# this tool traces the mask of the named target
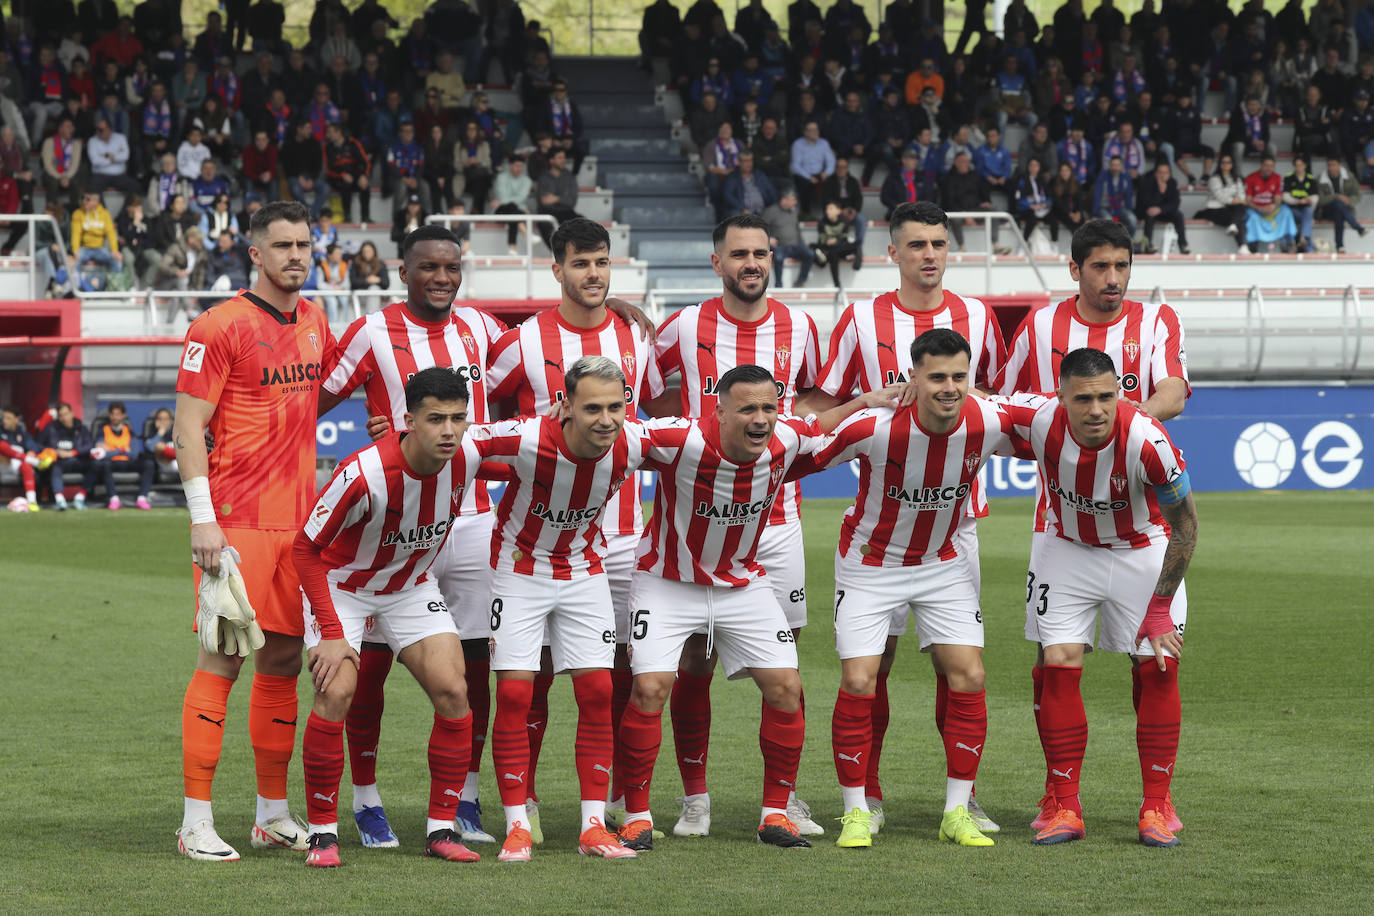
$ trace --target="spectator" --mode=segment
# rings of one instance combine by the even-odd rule
[[[93,452],[94,444],[90,431],[75,417],[71,406],[65,402],[58,402],[56,418],[41,430],[37,438],[40,448],[52,448],[58,457],[51,467],[51,486],[58,511],[64,511],[69,507],[65,495],[65,476],[80,474],[82,479],[73,502],[75,510],[85,510],[88,491],[98,476],[107,485],[107,492],[113,494],[110,465],[101,452]]]
[[[191,193],[190,208],[193,212],[204,213],[211,210],[217,197],[222,195],[228,197],[232,190],[228,181],[218,174],[218,169],[213,159],[208,159],[201,163],[200,173],[191,183]]]
[[[177,150],[176,156],[177,168],[180,175],[189,181],[193,181],[200,176],[202,164],[211,159],[212,154],[208,146],[203,143],[203,131],[198,127],[192,124],[187,130],[185,138]]]
[[[274,56],[267,51],[259,50],[255,56],[255,64],[253,70],[241,77],[239,86],[240,106],[250,124],[257,124],[262,110],[268,105],[271,91],[280,87],[277,75],[274,69]]]
[[[802,135],[792,144],[790,152],[791,171],[796,183],[800,212],[809,213],[814,203],[817,189],[835,170],[835,156],[829,144],[821,141],[819,123],[813,119],[805,122]]]
[[[426,212],[433,208],[447,207],[456,197],[453,186],[455,178],[453,167],[452,152],[445,137],[445,131],[438,123],[430,124],[428,136],[422,150],[422,173],[428,192],[428,204],[424,204],[426,195],[415,192],[420,198]],[[402,195],[402,201],[408,195]]]
[[[862,182],[867,185],[880,162],[884,165],[889,173],[897,167],[901,151],[912,138],[911,122],[901,102],[900,93],[894,86],[885,90],[876,115],[873,136],[866,151]]]
[[[674,56],[675,44],[680,40],[680,14],[674,5],[667,0],[656,0],[644,9],[641,28],[638,37],[641,56],[641,69],[648,69],[653,58],[670,58]]]
[[[207,94],[207,82],[195,58],[189,56],[183,63],[180,71],[171,80],[171,94],[178,125],[184,125],[192,114],[201,108]]]
[[[113,471],[117,469],[130,469],[134,467],[142,442],[135,438],[128,420],[127,408],[122,401],[112,401],[107,409],[107,418],[98,422],[93,438],[93,453],[103,453],[102,458],[96,461],[96,477],[103,477],[108,499],[108,508],[116,512],[121,506],[114,484]]]
[[[1374,111],[1370,107],[1369,93],[1364,90],[1358,90],[1354,93],[1352,106],[1345,110],[1342,116],[1340,126],[1340,139],[1343,156],[1354,174],[1360,177],[1364,169],[1363,154],[1366,147],[1374,137]]]
[[[418,194],[412,194],[403,200],[393,218],[393,227],[391,233],[391,238],[397,245],[397,256],[401,258],[403,241],[406,235],[424,225],[427,215],[422,202]]]
[[[344,222],[349,220],[355,194],[359,201],[360,221],[364,223],[370,222],[371,188],[369,177],[371,166],[366,153],[359,141],[347,134],[347,127],[338,123],[331,123],[326,130],[326,141],[324,152],[326,180],[335,193],[341,197]]]
[[[916,154],[918,180],[917,185],[918,199],[935,200],[938,196],[939,179],[943,173],[945,151],[943,147],[936,145],[932,138],[931,129],[927,127],[921,130],[908,148]],[[972,163],[972,153],[969,159]]]
[[[1283,179],[1282,201],[1292,210],[1297,227],[1296,249],[1300,254],[1311,250],[1312,228],[1318,197],[1316,181],[1308,168],[1308,162],[1305,157],[1298,155],[1293,160],[1293,173]]]
[[[122,16],[118,20],[115,30],[105,32],[91,47],[92,59],[97,65],[111,59],[122,68],[128,68],[136,58],[144,53],[143,45],[133,33],[132,17]]]
[[[8,200],[5,213],[33,213],[33,172],[27,165],[27,150],[16,137],[16,133],[11,125],[0,126],[0,175],[7,176],[12,185],[12,200]],[[8,256],[28,231],[28,222],[13,222],[9,235],[0,251],[0,255]]]
[[[734,123],[735,136],[742,146],[751,147],[761,132],[763,116],[759,111],[758,103],[752,99],[748,99],[743,103],[741,113]]]
[[[1144,146],[1135,135],[1135,126],[1129,121],[1123,121],[1114,134],[1107,137],[1103,145],[1102,154],[1102,165],[1106,165],[1112,157],[1121,157],[1126,174],[1132,181],[1136,181],[1149,170]]]
[[[1176,160],[1191,183],[1195,183],[1196,179],[1184,164],[1187,157],[1193,155],[1200,156],[1203,160],[1202,177],[1204,181],[1211,172],[1216,151],[1201,142],[1201,118],[1190,93],[1184,93],[1179,96],[1176,104],[1169,116],[1169,134],[1172,138]]]
[[[145,425],[145,432],[141,439],[141,447],[135,460],[139,472],[138,497],[136,503],[138,509],[147,510],[152,508],[150,500],[151,492],[159,468],[175,474],[177,469],[173,439],[173,414],[166,408],[158,408]]]
[[[153,288],[157,290],[197,291],[206,289],[208,268],[203,235],[198,227],[193,226],[185,230],[180,240],[174,242],[166,249],[158,266]],[[183,311],[191,321],[201,310],[198,300],[189,300]]]
[[[58,61],[54,48],[45,44],[39,51],[39,60],[29,84],[29,108],[32,121],[31,137],[43,138],[48,119],[60,116],[63,110],[63,101],[67,92],[67,78],[65,69]]]
[[[150,232],[150,242],[159,262],[163,253],[167,251],[173,243],[182,240],[187,229],[198,226],[198,217],[189,210],[186,197],[178,193],[173,195],[167,205],[151,223]],[[149,285],[153,285],[150,278]]]
[[[266,130],[259,129],[254,132],[252,143],[244,149],[242,156],[242,172],[248,190],[263,196],[268,200],[276,200],[278,196],[278,150]]]
[[[330,85],[325,82],[319,82],[315,87],[311,101],[304,109],[305,116],[311,126],[312,136],[321,144],[328,142],[327,138],[328,126],[342,122],[343,114],[332,99]]]
[[[200,109],[193,117],[191,124],[201,129],[205,144],[210,150],[212,156],[222,163],[232,163],[238,154],[233,118],[218,95],[211,93],[206,98]]]
[[[717,100],[721,106],[728,109],[733,105],[735,101],[730,80],[722,72],[720,59],[713,56],[707,60],[705,71],[692,79],[688,86],[688,95],[693,105],[700,105],[703,96],[708,92],[717,96]]]
[[[801,232],[797,193],[789,185],[780,190],[778,202],[766,208],[761,217],[769,224],[770,241],[774,262],[777,266],[779,285],[784,287],[783,272],[786,260],[790,258],[799,261],[799,271],[792,286],[800,287],[805,285],[814,259],[814,254],[811,248],[804,244]]]
[[[389,286],[389,271],[384,261],[380,258],[376,246],[370,241],[364,241],[349,266],[349,288],[355,291],[364,290],[387,290]]]
[[[1087,205],[1081,184],[1075,175],[1072,166],[1067,162],[1060,162],[1056,175],[1050,184],[1051,210],[1049,224],[1052,241],[1057,241],[1059,228],[1061,225],[1072,234],[1085,222]]]
[[[921,95],[927,87],[932,88],[938,97],[943,98],[945,91],[945,82],[943,76],[935,69],[935,60],[928,56],[921,59],[919,68],[910,73],[906,79],[904,88],[906,103],[913,106],[920,104]]]
[[[941,179],[940,196],[943,207],[950,212],[973,211],[992,211],[987,184],[973,169],[971,154],[964,149],[955,154],[953,168]],[[960,248],[965,248],[963,228],[976,222],[972,219],[952,218],[950,222],[950,231]],[[999,226],[998,221],[992,221],[991,226],[992,241],[998,253],[1004,253],[997,245]]]
[[[357,75],[354,87],[357,94],[356,100],[358,107],[354,117],[355,129],[364,136],[371,136],[377,112],[385,106],[390,87],[387,78],[381,67],[379,55],[374,52],[364,53],[362,69]]]
[[[286,103],[295,111],[303,113],[313,100],[319,84],[319,77],[315,70],[309,66],[301,50],[292,50],[288,56],[286,65],[277,83],[285,92]]]
[[[59,121],[55,133],[42,142],[41,159],[43,167],[43,184],[47,199],[60,202],[65,205],[74,205],[78,197],[80,182],[79,174],[82,164],[83,141],[75,137],[75,126],[71,118],[64,115]]]
[[[88,263],[94,263],[107,270],[115,270],[123,263],[113,219],[101,202],[100,194],[92,189],[82,193],[81,208],[74,212],[71,221],[71,264],[78,271]]]
[[[384,152],[382,195],[388,197],[407,196],[413,193],[419,194],[424,201],[429,195],[429,186],[424,180],[425,155],[423,146],[416,141],[414,123],[404,122],[398,126],[399,134]],[[426,209],[431,209],[432,203],[426,199]]]
[[[1317,217],[1333,220],[1336,249],[1338,253],[1344,253],[1344,231],[1347,224],[1363,238],[1368,231],[1361,226],[1356,216],[1355,210],[1361,195],[1359,183],[1344,167],[1338,158],[1333,156],[1327,160],[1326,169],[1318,182],[1318,194]]]
[[[1124,168],[1121,155],[1114,155],[1109,159],[1107,167],[1098,176],[1094,185],[1092,211],[1095,218],[1113,219],[1124,224],[1130,233],[1134,241],[1138,241],[1138,222],[1135,212],[1135,194],[1134,185]]]
[[[120,248],[124,253],[125,260],[136,282],[152,264],[154,253],[152,249],[151,222],[146,218],[142,196],[131,193],[124,201],[124,206],[115,221],[115,228]]]
[[[569,98],[567,83],[559,77],[553,81],[547,105],[534,120],[536,128],[548,133],[553,138],[553,148],[567,152],[571,161],[573,174],[577,175],[589,146],[585,137],[582,116],[575,101]]]
[[[836,158],[835,172],[820,186],[819,193],[821,205],[832,200],[839,205],[845,219],[854,225],[855,237],[861,251],[866,235],[866,220],[862,214],[863,195],[860,181],[850,173],[850,159],[841,156]]]
[[[1058,228],[1052,214],[1051,197],[1043,178],[1042,167],[1038,159],[1030,158],[1018,174],[1011,194],[1012,211],[1025,239],[1029,241],[1032,232],[1039,223],[1048,224],[1052,240],[1057,241]]]
[[[1011,194],[1012,165],[1010,153],[1001,143],[1001,131],[995,127],[989,127],[986,136],[987,143],[974,152],[974,161],[978,174],[986,184],[990,193],[999,194],[999,202],[1009,202]],[[1008,209],[1007,206],[995,209]]]
[[[856,270],[861,269],[862,263],[861,249],[855,238],[853,222],[845,217],[841,208],[835,201],[825,203],[822,217],[818,222],[817,244],[812,248],[815,264],[829,266],[834,287],[840,287],[839,273],[841,262],[847,258],[852,260]]]
[[[841,156],[863,159],[873,134],[872,120],[864,109],[860,95],[857,91],[849,91],[845,95],[843,107],[833,113],[829,121],[827,137],[837,157]]]
[[[215,10],[207,13],[205,29],[196,37],[193,50],[194,57],[205,71],[210,71],[218,57],[232,52],[232,44],[229,36],[223,31],[221,14]]]
[[[770,206],[777,203],[778,195],[774,186],[767,176],[755,168],[755,157],[752,151],[746,149],[739,152],[738,167],[725,178],[722,191],[723,215],[727,217],[742,213],[750,213],[760,215]]]
[[[1153,95],[1148,91],[1142,91],[1136,98],[1135,110],[1130,117],[1133,129],[1144,150],[1146,163],[1153,163],[1162,158],[1173,168],[1176,164],[1175,147],[1171,140],[1171,123],[1164,112],[1153,104]],[[1185,168],[1184,172],[1191,184],[1193,177]]]
[[[1234,237],[1242,254],[1250,254],[1246,241],[1245,228],[1248,208],[1244,182],[1235,173],[1234,160],[1229,153],[1223,152],[1218,159],[1215,173],[1210,176],[1207,183],[1208,197],[1204,207],[1195,214],[1195,218],[1205,219],[1216,225],[1224,227],[1227,234]]]
[[[578,198],[578,188],[575,178],[567,169],[567,155],[565,150],[555,149],[550,152],[548,170],[538,179],[538,192],[539,212],[553,217],[560,223],[580,216],[575,210]],[[552,231],[547,224],[540,224],[538,228],[547,247]]]
[[[104,120],[109,123],[113,132],[125,136],[127,145],[134,123],[120,101],[119,93],[113,90],[102,93],[100,106],[94,114],[94,120],[98,126],[99,120]],[[131,157],[130,162],[132,166],[129,173],[132,177],[136,177],[141,165],[141,160],[136,160]]]
[[[720,125],[717,136],[712,142],[702,147],[700,153],[701,159],[706,171],[705,180],[708,195],[719,219],[723,218],[723,190],[725,181],[736,169],[741,151],[741,146],[733,137],[733,126],[727,121]]]
[[[493,162],[489,144],[475,121],[469,121],[464,124],[463,134],[453,148],[455,198],[465,191],[472,199],[472,213],[485,213],[492,180]],[[463,180],[463,189],[456,189],[459,174]]]
[[[398,90],[392,89],[387,91],[383,105],[375,113],[373,117],[371,136],[373,147],[383,157],[386,151],[399,136],[401,123],[415,123],[414,115],[401,104],[401,96]],[[417,130],[417,136],[425,135]]]
[[[497,214],[527,214],[531,212],[531,204],[530,200],[533,190],[533,183],[527,174],[524,159],[518,156],[508,160],[505,168],[496,174],[493,186],[492,201],[495,207],[493,212]],[[525,223],[509,222],[506,230],[509,253],[516,254],[516,236],[526,234]]]
[[[1343,108],[1349,99],[1348,76],[1339,67],[1339,53],[1334,50],[1329,50],[1322,55],[1322,67],[1310,77],[1309,84],[1318,86],[1322,98],[1327,100],[1335,108]]]
[[[147,210],[150,217],[155,217],[168,207],[173,196],[180,194],[189,199],[191,192],[190,182],[181,176],[178,170],[175,156],[168,151],[159,158],[159,171],[149,179],[145,198]]]
[[[472,121],[475,121],[489,145],[494,166],[500,165],[504,160],[507,152],[505,144],[505,135],[497,118],[497,113],[491,109],[488,95],[484,92],[478,92],[473,95]]]
[[[348,24],[341,21],[334,23],[330,36],[321,44],[319,56],[322,68],[327,68],[341,59],[347,72],[356,72],[362,65],[362,55],[358,46],[348,32]]]
[[[424,83],[426,93],[433,91],[438,93],[440,106],[446,110],[452,118],[456,118],[458,110],[467,91],[463,75],[454,68],[453,55],[445,50],[438,54],[436,69],[428,73]]]
[[[1246,235],[1248,244],[1257,251],[1260,244],[1265,244],[1272,253],[1276,242],[1285,253],[1293,250],[1296,227],[1292,212],[1282,201],[1282,178],[1274,171],[1275,157],[1265,153],[1259,170],[1246,177],[1245,185],[1248,205]]]
[[[429,137],[434,127],[439,127],[444,138],[448,138],[454,129],[454,121],[447,109],[441,106],[439,90],[427,90],[425,97],[425,102],[415,119],[418,135]]]
[[[324,259],[329,247],[337,243],[339,239],[337,227],[334,227],[332,214],[328,209],[320,214],[315,224],[311,229],[312,253],[312,262],[317,263]]]
[[[758,170],[774,182],[787,181],[790,173],[790,148],[779,130],[777,118],[768,117],[763,120],[759,136],[755,140],[751,147]]]
[[[818,124],[823,123],[826,116],[818,110],[816,93],[809,89],[801,91],[797,99],[796,110],[786,118],[786,124],[789,143],[794,142],[801,137],[806,123],[811,120],[816,120]]]
[[[942,145],[944,159],[942,168],[942,172],[948,172],[953,166],[956,158],[960,153],[968,154],[971,164],[976,164],[975,151],[978,145],[971,135],[971,128],[967,125],[960,125]]]
[[[206,240],[207,246],[213,248],[221,235],[228,235],[237,245],[238,241],[238,229],[229,194],[225,192],[215,195],[210,204],[201,215],[199,225]]]
[[[0,461],[5,461],[19,473],[29,511],[38,511],[35,468],[41,464],[36,454],[38,446],[29,435],[22,422],[17,407],[7,406],[0,410]]]
[[[278,86],[270,90],[267,103],[258,115],[256,122],[257,128],[266,131],[274,144],[281,148],[290,141],[293,135],[292,118],[292,108],[287,104],[284,90]],[[308,121],[304,121],[305,125],[309,126]]]
[[[348,265],[344,262],[342,248],[336,243],[331,243],[326,250],[325,257],[317,261],[310,285],[321,293],[320,299],[331,323],[337,323],[344,319],[348,298],[337,294],[349,290]]]
[[[719,105],[717,96],[714,92],[703,95],[701,105],[689,115],[689,132],[693,143],[698,149],[716,137],[720,124],[725,123],[729,120],[729,112]]]
[[[89,187],[93,190],[101,191],[113,188],[123,193],[130,193],[137,189],[137,183],[126,173],[130,155],[127,138],[123,135],[114,133],[109,122],[103,119],[97,122],[96,135],[86,144],[91,166],[91,179]]]
[[[68,92],[66,98],[68,102],[73,99],[78,100],[80,110],[87,111],[94,108],[96,104],[95,95],[95,83],[85,58],[78,57],[72,63],[68,76]]]
[[[1142,231],[1146,253],[1154,253],[1156,249],[1152,242],[1152,234],[1156,221],[1168,222],[1173,225],[1177,233],[1179,252],[1186,255],[1190,253],[1183,216],[1180,209],[1181,201],[1178,186],[1171,173],[1168,161],[1160,161],[1156,165],[1151,176],[1144,177],[1140,183],[1140,207],[1144,218]]]
[[[1011,55],[1003,58],[1001,71],[993,82],[998,100],[995,116],[999,132],[1004,132],[1009,121],[1014,121],[1032,129],[1039,119],[1032,107],[1032,97],[1031,86],[1025,75],[1020,72],[1017,59]]]
[[[889,172],[880,191],[880,200],[886,211],[886,218],[890,219],[893,212],[900,204],[914,202],[921,199],[919,188],[918,153],[911,149],[906,149],[901,154],[899,167]]]
[[[741,108],[747,100],[755,102],[759,109],[767,108],[772,99],[774,86],[773,78],[761,69],[758,55],[751,52],[745,56],[743,63],[735,72],[731,80],[730,88],[736,107]]]

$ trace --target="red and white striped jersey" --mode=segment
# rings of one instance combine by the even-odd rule
[[[915,406],[897,409],[881,408],[863,410],[847,418],[812,458],[820,467],[831,467],[856,458],[859,462],[859,483],[855,502],[844,515],[837,550],[845,559],[868,566],[899,567],[953,559],[959,555],[952,538],[974,488],[979,471],[993,454],[1014,455],[1016,442],[1011,415],[994,404],[971,396],[966,400],[958,426],[948,434],[933,435],[920,426]]]
[[[682,416],[701,417],[713,412],[718,399],[715,389],[722,374],[739,365],[758,365],[770,370],[779,386],[779,413],[793,414],[797,392],[813,387],[820,367],[818,335],[814,320],[804,312],[773,299],[767,299],[768,312],[755,322],[742,322],[728,315],[719,296],[696,306],[686,307],[666,320],[660,330],[655,350],[658,372],[656,391],[651,380],[650,397],[661,395],[667,378],[680,372]],[[796,482],[786,483],[782,499],[776,500],[768,524],[791,523],[799,520],[800,488]]]
[[[304,534],[319,547],[331,581],[344,590],[367,595],[391,594],[424,581],[445,540],[451,520],[455,517],[480,463],[476,450],[467,441],[436,475],[420,476],[409,467],[400,449],[400,436],[396,432],[346,458],[321,493],[304,526]]]
[[[586,355],[602,355],[617,361],[626,375],[627,418],[636,416],[641,393],[662,384],[654,364],[651,345],[636,328],[609,312],[601,326],[584,330],[566,323],[554,308],[536,315],[502,335],[491,352],[488,375],[488,394],[493,402],[516,397],[519,412],[525,416],[543,415],[554,402],[564,399],[564,375],[576,360]],[[603,528],[607,534],[639,534],[644,526],[637,485],[633,479],[607,505]]]
[[[593,460],[579,458],[568,449],[559,420],[541,416],[468,428],[468,438],[485,461],[510,465],[512,475],[498,505],[491,543],[491,565],[494,570],[563,580],[604,573],[602,564],[607,548],[602,529],[603,511],[644,459],[649,443],[643,424],[628,420],[621,435],[603,457]]]
[[[1187,466],[1180,451],[1176,448],[1161,423],[1124,401],[1119,401],[1112,437],[1097,449],[1084,448],[1075,441],[1069,428],[1068,415],[1056,398],[1019,393],[1006,408],[1013,418],[1017,433],[1026,441],[1037,460],[1041,487],[1047,501],[1046,532],[1089,546],[1113,548],[1138,548],[1165,541],[1169,532],[1159,510],[1153,487],[1172,483]]]
[[[496,340],[506,329],[503,323],[481,309],[454,305],[449,320],[433,323],[420,320],[407,309],[403,301],[352,321],[335,350],[335,360],[325,375],[324,390],[346,398],[362,385],[366,391],[368,416],[386,415],[396,431],[404,429],[405,385],[418,371],[435,366],[451,368],[468,383],[470,394],[468,416],[471,423],[484,423],[490,419],[485,380],[489,351]],[[492,509],[485,481],[476,481],[468,488],[461,514],[469,516]]]
[[[849,304],[831,335],[829,354],[817,384],[831,395],[842,399],[908,380],[911,368],[910,346],[922,333],[935,328],[949,328],[961,334],[971,345],[969,385],[991,390],[1006,358],[1006,350],[995,315],[981,300],[964,297],[945,289],[941,308],[921,312],[911,311],[901,305],[897,291]],[[975,485],[967,514],[983,518],[989,511],[981,486]]]
[[[660,471],[652,517],[638,546],[638,570],[666,579],[712,586],[741,587],[767,574],[754,558],[758,542],[784,478],[800,454],[808,454],[822,443],[824,434],[817,425],[795,417],[779,417],[768,450],[750,465],[737,465],[724,456],[720,444],[718,423],[714,418],[658,420],[648,429],[652,445],[644,467]]]
[[[1060,361],[1071,351],[1085,347],[1096,348],[1111,357],[1120,377],[1122,391],[1126,400],[1142,403],[1154,394],[1159,380],[1175,376],[1188,383],[1182,328],[1176,313],[1169,305],[1125,301],[1118,317],[1109,324],[1089,324],[1078,315],[1076,295],[1055,305],[1042,307],[1028,315],[1015,334],[1004,370],[996,385],[1000,394],[1019,392],[1053,393],[1058,387]]]

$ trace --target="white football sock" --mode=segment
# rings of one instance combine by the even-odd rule
[[[451,819],[447,821],[433,818],[427,818],[426,835],[427,836],[439,830],[453,830],[455,825]]]
[[[649,822],[652,827],[653,821],[651,813],[647,811],[641,812],[631,812],[627,811],[625,819],[626,824],[641,820]]]
[[[847,813],[855,808],[867,811],[868,807],[864,794],[865,790],[865,786],[849,787],[841,786],[843,810]]]
[[[967,808],[974,782],[973,780],[964,780],[948,778],[946,793],[945,811],[949,812],[960,806]]]
[[[605,813],[606,803],[603,801],[582,799],[581,804],[581,831],[585,831],[591,828],[594,820],[600,825],[604,827],[605,823]]]
[[[313,836],[319,834],[334,834],[337,838],[338,830],[338,826],[337,821],[327,824],[321,824],[317,825],[312,823],[308,825],[308,835]]]
[[[376,783],[368,785],[353,784],[353,809],[355,813],[366,807],[381,807],[382,803]]]
[[[288,815],[289,811],[287,799],[269,799],[257,795],[256,823],[260,825],[279,815]]]
[[[184,803],[183,828],[189,828],[199,821],[204,819],[213,822],[212,805],[210,801],[184,797]]]
[[[759,824],[760,827],[768,817],[774,814],[780,814],[786,817],[786,812],[785,808],[776,808],[764,806],[761,810],[761,814]]]
[[[518,823],[521,828],[529,829],[529,821],[526,807],[523,803],[518,805],[504,805],[504,810],[506,822],[506,827],[507,835]]]

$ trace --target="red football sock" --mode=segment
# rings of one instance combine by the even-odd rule
[[[250,695],[249,720],[250,739],[254,752],[257,777],[258,795],[268,799],[285,799],[287,795],[287,777],[289,764],[294,748],[298,713],[297,678],[254,673]]]
[[[884,740],[890,717],[888,682],[889,673],[880,671],[877,677],[877,683],[871,715],[872,727],[871,749],[867,768],[865,793],[867,797],[882,800],[883,796],[879,776],[880,762]]]
[[[211,800],[211,787],[221,752],[228,697],[234,681],[209,672],[195,670],[185,693],[182,712],[184,791],[186,797],[207,801]]]
[[[428,818],[449,821],[454,819],[469,765],[468,760],[471,744],[472,716],[470,712],[462,718],[445,718],[435,714],[428,747],[430,786]]]
[[[354,785],[372,785],[376,783],[376,763],[384,701],[384,684],[395,658],[390,651],[365,647],[359,654],[360,661],[355,694],[345,720],[350,771]]]
[[[671,694],[670,709],[675,749],[685,795],[693,795],[707,793],[706,773],[711,721],[711,707],[710,688],[713,674],[702,676],[680,669]]]
[[[579,712],[575,745],[576,768],[582,800],[605,801],[613,757],[613,738],[610,713],[611,679],[609,670],[594,670],[573,678],[573,689]]]
[[[553,681],[553,675],[540,673],[535,676],[533,684],[533,692],[528,711],[526,723],[528,731],[528,773],[526,783],[527,797],[538,799],[535,783],[535,777],[548,721],[548,697]]]
[[[1132,678],[1132,701],[1134,710],[1139,716],[1141,702],[1142,690],[1142,670],[1143,665],[1133,665],[1131,670]]]
[[[497,701],[492,733],[492,755],[503,805],[523,805],[530,796],[527,789],[531,755],[530,729],[527,728],[534,686],[532,682],[513,679],[500,679],[497,683]]]
[[[856,787],[865,785],[867,773],[865,757],[871,753],[873,696],[854,695],[840,689],[832,716],[832,751],[839,782],[842,787]]]
[[[619,799],[624,797],[623,762],[618,737],[621,722],[632,690],[633,672],[628,669],[611,669],[612,690],[611,697],[611,723],[613,739],[613,757],[614,761],[610,795],[611,799]]]
[[[1167,799],[1176,760],[1181,724],[1181,704],[1178,679],[1178,660],[1166,657],[1167,671],[1161,672],[1152,658],[1133,669],[1138,672],[1141,694],[1137,723],[1137,742],[1144,791],[1145,807],[1153,807]]]
[[[949,687],[947,677],[942,673],[937,671],[934,715],[937,732],[943,736],[945,732],[945,727],[949,698]]]
[[[337,798],[344,765],[344,751],[343,742],[344,722],[329,722],[312,711],[308,718],[304,733],[302,755],[308,819],[309,824],[322,825],[336,823],[338,819]]]
[[[487,735],[491,701],[489,658],[465,659],[465,676],[468,702],[472,715],[472,722],[469,758],[467,766],[470,773],[480,770],[480,762]]]
[[[987,733],[987,711],[984,691],[966,692],[947,690],[947,717],[942,734],[947,762],[947,776],[954,779],[975,780]]]
[[[1061,666],[1043,665],[1044,689],[1042,700],[1042,742],[1051,778],[1051,787],[1060,805],[1081,814],[1079,795],[1080,772],[1088,738],[1088,727],[1080,687],[1082,669]]]
[[[784,712],[764,703],[759,734],[759,745],[764,758],[763,807],[786,808],[789,794],[794,791],[805,734],[805,719],[802,711]]]
[[[618,739],[624,764],[625,803],[627,812],[639,813],[649,811],[649,795],[653,772],[661,744],[661,711],[650,713],[644,712],[632,702],[627,705],[622,718]]]
[[[1041,665],[1037,664],[1032,667],[1033,697],[1033,713],[1036,726],[1043,748],[1045,744],[1045,737],[1042,724],[1042,714],[1041,710],[1044,684],[1044,670]],[[1045,779],[1046,794],[1052,794],[1050,783],[1049,769],[1047,764]]]

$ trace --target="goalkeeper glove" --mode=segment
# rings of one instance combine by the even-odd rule
[[[239,555],[233,547],[226,547],[221,554],[220,570],[218,575],[203,574],[199,591],[198,632],[202,647],[209,653],[246,657],[250,650],[260,649],[266,641],[246,594],[243,581],[237,566]]]
[[[1148,604],[1145,617],[1137,633],[1137,640],[1152,639],[1163,636],[1175,629],[1170,612],[1173,596],[1152,595]]]

